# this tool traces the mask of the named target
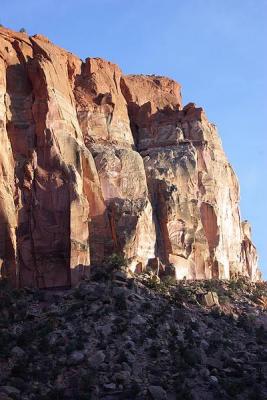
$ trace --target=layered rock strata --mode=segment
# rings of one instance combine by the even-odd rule
[[[90,265],[100,264],[111,252],[124,252],[133,271],[142,271],[149,265],[163,270],[170,265],[174,267],[177,278],[195,279],[216,277],[227,278],[234,274],[249,276],[253,280],[258,278],[257,255],[247,223],[241,223],[239,209],[239,186],[235,175],[225,155],[215,126],[208,121],[203,110],[192,104],[182,107],[179,84],[170,79],[156,76],[124,76],[116,65],[98,58],[89,58],[83,61],[53,44],[41,35],[32,36],[0,28],[0,263],[1,275],[7,277],[17,286],[59,287],[73,285],[89,272]]]

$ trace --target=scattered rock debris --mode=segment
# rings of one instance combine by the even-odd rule
[[[243,278],[232,281],[182,281],[177,284],[155,280],[148,274],[137,276],[127,274],[122,268],[110,274],[92,273],[91,279],[83,281],[75,288],[64,291],[43,291],[36,289],[11,289],[2,280],[0,292],[0,400],[59,400],[63,399],[92,400],[132,400],[173,400],[177,399],[208,400],[216,399],[263,400],[267,398],[267,335],[266,331],[267,313],[262,301],[267,291],[267,283],[251,283]]]

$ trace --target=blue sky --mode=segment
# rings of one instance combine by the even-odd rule
[[[49,37],[52,41],[84,58],[91,56],[99,56],[119,64],[125,73],[137,73],[166,75],[175,79],[182,84],[184,103],[192,101],[204,107],[210,120],[218,126],[226,153],[238,176],[241,187],[241,218],[250,220],[253,230],[253,238],[259,252],[261,269],[267,279],[267,239],[266,230],[267,222],[266,211],[267,185],[266,181],[267,167],[267,139],[265,119],[267,112],[267,0],[91,0],[56,0],[1,0],[0,23],[15,30],[25,27],[29,34],[41,33]]]

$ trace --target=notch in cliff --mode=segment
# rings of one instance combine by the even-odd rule
[[[180,84],[166,77],[138,75],[125,76],[116,65],[99,58],[89,58],[83,63],[79,58],[56,46],[42,35],[31,36],[0,28],[0,263],[1,275],[8,278],[15,284],[42,287],[62,287],[74,284],[89,272],[90,265],[100,265],[107,256],[114,252],[125,253],[132,271],[141,271],[147,268],[162,270],[172,264],[177,279],[227,278],[236,274],[248,276],[253,280],[258,279],[257,254],[248,232],[247,224],[240,221],[239,202],[239,186],[235,175],[225,155],[215,126],[209,122],[202,108],[198,108],[192,103],[182,108]]]

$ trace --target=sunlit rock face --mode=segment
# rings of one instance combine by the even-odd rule
[[[87,59],[79,71],[75,71],[74,88],[78,120],[83,134],[84,142],[93,156],[99,179],[101,191],[105,207],[101,218],[107,221],[107,231],[97,237],[97,242],[102,241],[104,251],[100,257],[99,249],[95,247],[95,238],[92,234],[91,246],[92,262],[102,262],[104,254],[109,254],[113,251],[124,252],[133,268],[137,265],[144,269],[149,259],[154,257],[156,237],[151,205],[149,200],[145,172],[142,158],[135,148],[128,113],[127,103],[121,89],[122,74],[118,66],[100,59]],[[98,218],[92,217],[92,224],[97,232],[99,225],[99,214]]]
[[[89,272],[90,265],[102,263],[105,257],[114,252],[124,252],[133,271],[142,271],[150,263],[157,262],[162,266],[174,264],[177,278],[196,278],[227,277],[237,273],[257,279],[258,274],[256,249],[252,243],[247,223],[241,224],[238,205],[239,189],[235,175],[225,156],[215,126],[209,123],[203,111],[192,104],[182,108],[180,85],[167,78],[152,76],[124,76],[118,66],[104,60],[88,58],[84,63],[77,57],[54,45],[46,38],[40,35],[32,37],[0,28],[0,265],[1,275],[9,278],[12,283],[19,286],[60,287],[73,285]]]
[[[172,97],[167,97],[164,84],[161,96],[154,96],[149,92],[147,102],[143,99],[143,77],[131,76],[124,77],[122,86],[128,103],[129,114],[137,148],[143,158],[151,201],[154,212],[157,232],[157,254],[165,265],[174,264],[177,279],[228,278],[234,274],[248,275],[253,279],[257,279],[258,275],[256,252],[249,235],[245,232],[240,219],[239,204],[239,187],[237,179],[225,155],[215,126],[208,121],[203,110],[191,103],[182,109],[179,90],[171,90]],[[157,78],[156,93],[162,78]]]

